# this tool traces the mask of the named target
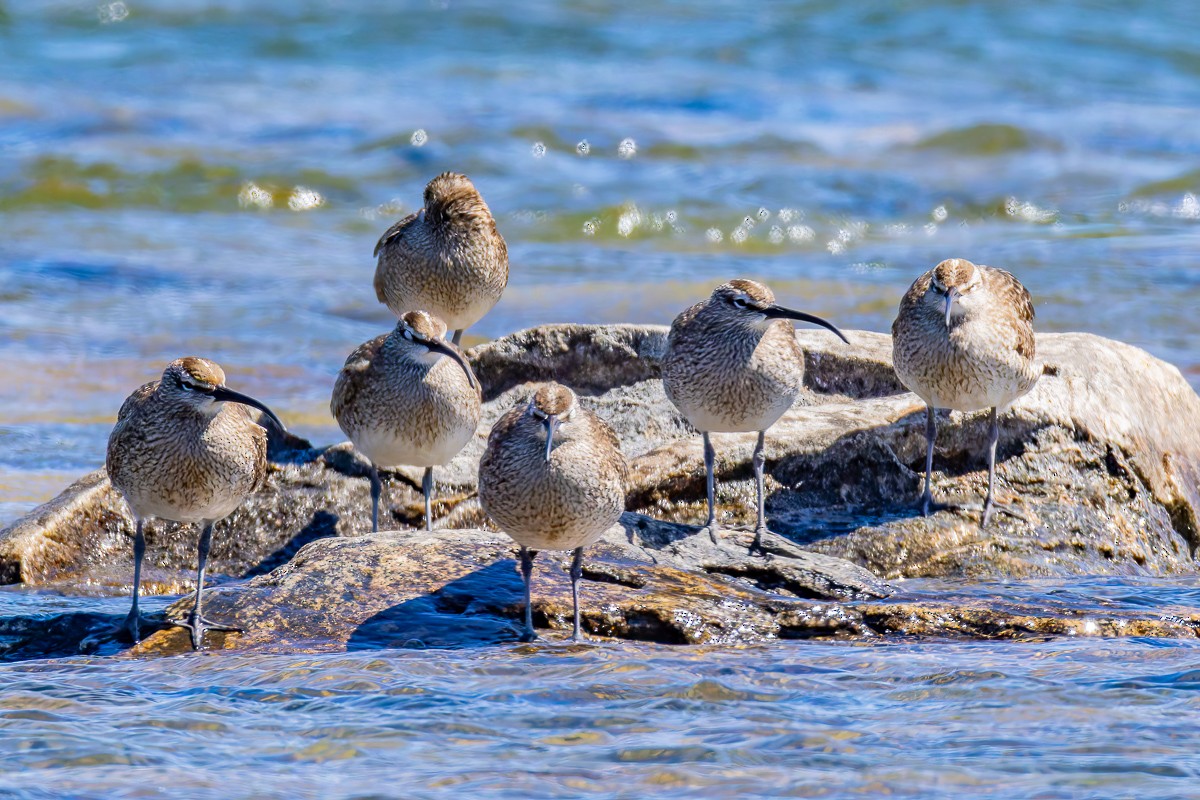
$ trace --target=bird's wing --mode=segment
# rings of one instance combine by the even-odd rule
[[[387,229],[378,241],[374,248],[373,255],[377,256],[384,247],[394,240],[403,236],[406,230],[420,215],[424,208],[403,218]]]
[[[356,379],[357,374],[367,371],[389,334],[383,334],[358,346],[347,358],[336,380],[332,395],[330,408],[335,419],[339,418],[343,410],[351,404],[357,394],[361,381]]]
[[[893,336],[898,335],[898,327],[902,320],[907,319],[912,309],[918,305],[928,290],[932,280],[933,271],[931,270],[919,276],[908,289],[901,300],[897,317],[893,323]]]

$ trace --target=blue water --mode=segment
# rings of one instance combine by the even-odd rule
[[[765,278],[784,300],[853,328],[888,330],[899,296],[917,274],[949,255],[1011,269],[1034,293],[1039,331],[1085,330],[1135,343],[1174,363],[1199,385],[1200,217],[1200,5],[1188,2],[837,3],[377,2],[250,0],[0,1],[0,524],[15,518],[103,461],[104,443],[120,400],[174,357],[194,352],[222,362],[233,386],[262,398],[318,444],[340,439],[326,408],[333,377],[349,350],[390,324],[371,289],[373,242],[392,220],[417,206],[424,182],[444,168],[468,172],[486,197],[510,246],[513,279],[503,301],[468,336],[469,343],[549,320],[666,322],[718,282],[736,274]],[[614,646],[307,657],[205,656],[165,661],[33,662],[0,668],[0,794],[112,798],[187,788],[186,796],[788,796],[1184,797],[1195,786],[1195,646],[1146,641],[1030,644],[773,645],[735,651]],[[1173,586],[1144,601],[1193,603]],[[82,602],[23,595],[17,606]],[[1116,581],[1104,593],[1144,592]]]

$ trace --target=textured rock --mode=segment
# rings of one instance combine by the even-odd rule
[[[913,514],[924,464],[923,406],[894,379],[888,335],[851,331],[849,346],[823,332],[802,330],[797,335],[807,354],[806,393],[767,435],[768,519],[771,528],[807,549],[852,560],[887,578],[922,576],[1010,577],[1084,573],[1167,574],[1195,572],[1200,451],[1200,400],[1176,369],[1135,348],[1084,334],[1046,334],[1037,339],[1047,374],[1002,420],[997,489],[1026,519],[1001,515],[983,532],[974,512],[942,512],[926,519]],[[616,429],[632,468],[628,509],[669,521],[694,522],[704,518],[704,478],[700,442],[667,401],[657,376],[666,333],[665,327],[555,325],[524,331],[468,351],[488,397],[478,434],[459,457],[438,473],[436,517],[443,528],[487,527],[474,495],[476,466],[492,422],[531,390],[528,381],[556,378],[593,395],[583,399]],[[273,443],[270,485],[218,526],[210,565],[212,573],[251,578],[284,563],[304,544],[323,537],[356,535],[368,530],[369,501],[365,465],[346,444],[316,449],[294,440]],[[132,521],[101,473],[93,473],[0,534],[0,580],[31,583],[81,581],[126,590],[131,566]],[[954,414],[940,421],[934,491],[939,498],[979,502],[985,490],[985,416]],[[148,591],[184,591],[191,584],[196,533],[192,527],[159,524],[148,532]],[[752,434],[717,435],[720,520],[726,526],[750,523]],[[419,471],[402,469],[390,477],[387,525],[416,527],[420,519]]]
[[[586,554],[581,592],[584,630],[592,637],[681,644],[754,642],[785,638],[825,639],[832,638],[875,639],[884,636],[991,639],[1041,639],[1050,636],[1144,636],[1195,639],[1200,617],[1194,609],[1111,608],[1075,597],[1061,599],[1040,590],[1014,597],[1010,584],[985,585],[981,590],[936,588],[878,597],[888,590],[860,567],[802,550],[771,534],[764,538],[769,557],[747,555],[751,532],[724,531],[716,544],[705,531],[629,514]],[[518,641],[523,602],[513,543],[501,534],[478,530],[385,532],[376,535],[328,538],[307,545],[288,564],[249,581],[215,587],[206,593],[206,615],[245,627],[244,634],[209,633],[208,647],[265,652],[312,652],[407,647],[471,647]],[[80,653],[174,654],[191,650],[187,632],[179,628],[160,628],[134,649],[118,643],[113,632],[120,616],[75,613],[43,617],[0,618],[0,661]],[[567,553],[541,553],[534,574],[534,619],[546,642],[562,641],[570,635],[572,611]],[[166,611],[182,617],[192,601],[185,596]]]

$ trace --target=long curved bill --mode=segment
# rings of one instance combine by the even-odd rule
[[[819,317],[803,312],[790,309],[777,305],[771,305],[761,309],[768,318],[781,318],[797,320],[814,324],[827,328],[849,345],[849,342],[845,335],[833,324]]]
[[[953,304],[960,294],[957,288],[951,288],[946,292],[945,299],[945,323],[948,329],[951,321],[951,316]]]
[[[553,446],[554,435],[560,424],[558,415],[554,414],[550,414],[545,417],[542,422],[546,429],[546,440],[545,459],[548,463],[550,459]]]
[[[249,396],[233,390],[222,385],[215,388],[211,395],[216,401],[233,402],[259,409],[268,417],[281,432],[287,432],[286,428],[277,415],[263,403]]]
[[[431,339],[423,343],[431,350],[443,354],[452,358],[460,364],[467,376],[471,386],[481,391],[480,385],[469,364],[459,350],[441,340]]]

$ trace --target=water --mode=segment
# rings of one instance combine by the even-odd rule
[[[951,254],[1013,269],[1035,294],[1039,330],[1086,330],[1145,346],[1198,384],[1200,177],[1200,5],[1183,2],[836,3],[393,2],[282,0],[0,1],[0,524],[17,517],[103,461],[104,442],[121,399],[179,354],[205,354],[224,364],[232,386],[265,399],[298,431],[322,444],[341,439],[326,410],[332,379],[348,351],[390,324],[371,289],[373,243],[392,220],[417,206],[424,181],[445,168],[468,172],[485,195],[511,248],[512,282],[501,304],[467,336],[470,343],[549,320],[665,322],[731,275],[761,276],[787,301],[851,328],[888,330],[899,296],[918,273]],[[817,795],[980,796],[1181,796],[1193,781],[1195,646],[1143,641],[1025,644],[772,645],[735,651],[618,646],[300,657],[205,656],[159,662],[71,661],[3,666],[0,790],[30,796],[133,796],[138,786],[189,787],[189,796],[229,796],[232,777],[252,776],[259,796],[394,794],[397,763],[407,764],[412,797],[454,791],[473,796]],[[1121,582],[1035,589],[1195,604],[1171,583],[1157,589]],[[23,608],[107,602],[9,593],[2,602]]]
[[[1200,646],[1190,641],[1074,639],[1023,643],[780,643],[746,647],[508,645],[458,651],[393,650],[295,656],[212,654],[153,660],[71,659],[0,666],[0,797],[146,797],[166,790],[192,798],[541,797],[1045,797],[1189,797],[1200,774],[1194,756],[1200,740]],[[1094,579],[1090,585],[1104,604],[1126,608],[1189,601],[1196,590],[1146,579],[1132,586]]]

